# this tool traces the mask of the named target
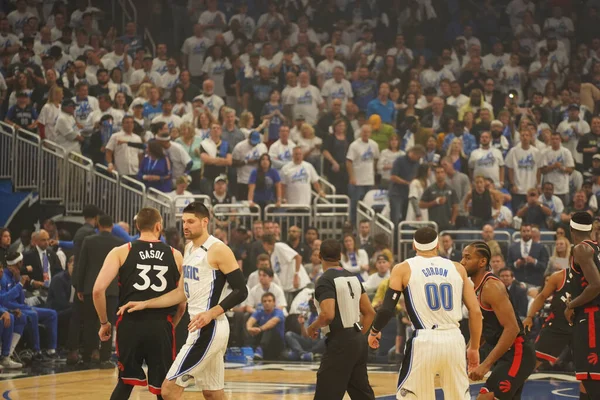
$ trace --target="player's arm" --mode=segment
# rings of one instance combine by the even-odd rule
[[[574,262],[580,265],[583,274],[588,284],[580,295],[570,301],[567,305],[567,309],[572,310],[583,305],[588,303],[600,295],[600,273],[594,262],[594,251],[590,246],[584,243],[580,243],[579,245],[575,246],[573,250]]]
[[[374,309],[368,296],[365,291],[361,295],[359,307],[360,307],[360,312],[362,316],[362,333],[363,335],[367,334],[372,324],[376,314]]]
[[[118,274],[121,264],[121,253],[126,254],[128,250],[127,244],[119,247],[112,249],[106,257],[100,272],[95,282],[93,290],[93,302],[101,324],[99,334],[101,341],[107,341],[111,335],[111,325],[107,318],[106,297],[105,293],[108,287],[114,280]]]
[[[489,371],[496,361],[510,349],[518,335],[519,329],[513,307],[505,287],[502,282],[495,280],[490,280],[485,283],[485,290],[481,295],[483,304],[492,309],[503,329],[502,333],[496,345],[485,359],[477,370],[472,372],[470,377],[475,380],[480,380]]]
[[[393,316],[395,312],[395,308],[400,296],[406,285],[410,276],[410,268],[407,262],[404,262],[394,267],[390,276],[390,285],[386,292],[383,303],[376,314],[369,337],[369,345],[373,348],[378,348],[379,346],[378,340],[381,337],[380,332],[387,324]]]
[[[524,328],[527,330],[531,330],[533,319],[535,316],[542,308],[547,299],[555,292],[563,279],[566,271],[562,270],[552,274],[544,286],[543,290],[537,295],[530,306],[528,311],[527,316],[523,321]]]
[[[469,313],[469,326],[470,336],[469,349],[479,350],[483,326],[481,309],[476,296],[473,285],[467,275],[465,268],[459,263],[454,262],[456,267],[463,280],[463,302]]]
[[[210,264],[216,266],[225,276],[228,283],[233,291],[217,305],[205,312],[197,314],[191,321],[188,327],[191,332],[201,328],[227,311],[244,301],[248,295],[248,290],[246,285],[244,276],[231,249],[223,244],[219,243],[212,246],[207,256]]]
[[[184,287],[184,277],[182,268],[183,262],[183,257],[181,253],[177,250],[173,248],[173,253],[180,275],[180,280],[178,285],[178,289]],[[173,325],[177,326],[185,312],[187,304],[187,300],[184,294],[184,300],[179,303],[177,310],[173,318]]]
[[[262,332],[275,328],[277,325],[281,320],[279,317],[273,317],[266,322],[266,323],[261,326],[259,326],[260,331]]]

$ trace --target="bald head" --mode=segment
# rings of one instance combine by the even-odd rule
[[[37,237],[35,243],[41,250],[45,250],[48,248],[49,244],[50,235],[49,234],[46,230],[43,229],[38,232]]]

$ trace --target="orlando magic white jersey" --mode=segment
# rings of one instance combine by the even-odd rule
[[[220,301],[226,281],[225,275],[219,270],[209,264],[207,256],[209,248],[216,243],[223,243],[218,239],[211,235],[204,244],[198,247],[194,247],[192,242],[185,247],[185,254],[183,262],[184,282],[184,291],[188,301],[188,309],[191,318],[200,313],[204,312],[217,305]],[[222,314],[218,319],[226,318]]]
[[[411,268],[411,275],[407,286],[404,292],[407,311],[412,323],[416,329],[434,329],[435,327],[453,325],[459,326],[459,322],[462,318],[462,306],[463,280],[452,261],[441,257],[428,258],[417,256],[406,260]]]

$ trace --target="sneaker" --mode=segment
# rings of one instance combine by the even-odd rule
[[[113,369],[117,366],[114,363],[108,360],[104,361],[100,361],[97,365],[97,368],[105,370]]]
[[[24,366],[22,364],[14,361],[9,357],[7,356],[0,359],[0,364],[3,368],[10,369],[20,369]]]
[[[66,358],[66,364],[69,365],[77,365],[80,359],[79,355],[77,351],[72,351],[70,352],[69,352]]]
[[[53,360],[54,359],[47,357],[49,356],[41,352],[37,352],[39,353],[35,353],[32,358],[31,357],[32,362],[52,362]]]
[[[50,360],[55,361],[60,360],[60,356],[59,356],[58,352],[54,351],[53,353],[49,353],[47,349],[46,351],[43,352],[46,357]]]
[[[253,358],[256,362],[257,361],[263,360],[263,351],[261,347],[257,347],[255,350]]]
[[[312,362],[313,360],[313,354],[310,352],[305,352],[307,353],[303,353],[300,358],[302,362]]]

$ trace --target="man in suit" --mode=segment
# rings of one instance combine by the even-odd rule
[[[524,283],[537,286],[543,285],[543,275],[547,265],[549,258],[547,251],[540,243],[533,242],[532,238],[531,225],[527,224],[523,224],[520,229],[521,235],[521,241],[510,246],[508,253],[508,265],[514,272],[516,279]]]
[[[46,230],[42,229],[34,236],[35,246],[29,251],[23,254],[23,266],[20,274],[30,277],[30,289],[34,289],[48,288],[50,284],[52,277],[62,271],[60,260],[54,251],[49,247],[50,235]]]
[[[523,319],[527,316],[528,304],[527,290],[525,285],[515,279],[513,271],[510,268],[506,267],[499,270],[499,277],[506,287],[510,294],[514,309],[516,310],[519,317]]]
[[[97,352],[99,339],[97,334],[100,324],[94,305],[92,296],[94,284],[103,264],[105,258],[112,249],[125,243],[123,240],[112,235],[113,219],[107,215],[101,215],[98,219],[99,233],[85,238],[79,255],[77,281],[77,297],[83,301],[82,313],[84,321],[83,341],[84,343],[83,362],[96,361],[95,353]],[[119,290],[116,278],[108,288],[106,292],[109,323],[114,325],[118,303]],[[112,344],[110,340],[101,343],[99,357],[100,369],[113,369],[115,365],[110,362]]]
[[[485,82],[483,96],[485,101],[492,106],[494,114],[497,116],[500,111],[504,108],[506,98],[504,94],[498,90],[495,89],[495,84],[494,79],[488,78]]]
[[[441,245],[439,248],[439,255],[444,258],[448,259],[455,262],[459,262],[462,258],[462,253],[454,248],[453,244],[453,240],[452,236],[448,233],[443,233],[440,237],[441,241]]]
[[[72,313],[73,306],[74,290],[72,286],[73,260],[72,255],[67,262],[67,268],[54,276],[48,290],[47,307],[56,311],[58,318],[58,331],[59,345],[64,345],[68,337],[68,330]]]
[[[427,108],[421,121],[421,126],[427,128],[432,128],[433,132],[437,133],[442,131],[446,126],[448,119],[455,117],[455,111],[453,107],[448,106],[448,111],[445,110],[445,103],[443,99],[439,97],[436,97],[432,100],[431,107]],[[454,112],[454,114],[450,113]]]
[[[371,226],[369,220],[364,219],[359,222],[359,232],[358,239],[359,243],[358,244],[360,248],[366,251],[369,257],[371,257],[375,251],[372,236],[370,230]]]
[[[85,223],[76,231],[73,240],[73,255],[74,259],[73,268],[71,279],[76,291],[82,291],[77,288],[78,277],[77,279],[78,269],[78,262],[80,255],[83,242],[85,238],[95,234],[99,215],[101,214],[101,210],[94,205],[85,205],[82,211]],[[73,305],[71,315],[69,322],[69,330],[67,348],[70,350],[67,356],[67,364],[76,364],[79,360],[78,350],[80,342],[82,311],[83,305],[79,297],[75,296],[73,300]]]

